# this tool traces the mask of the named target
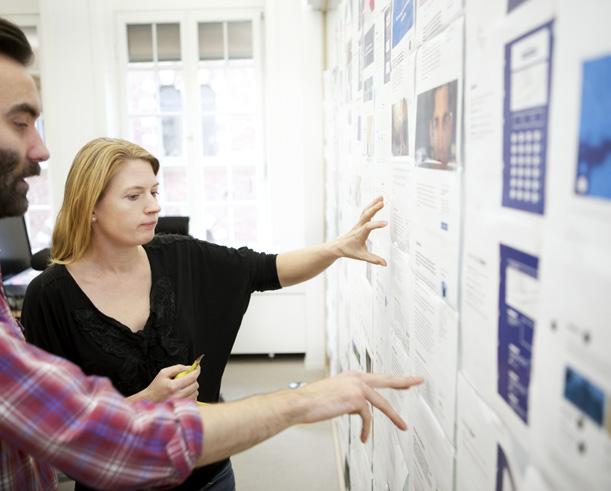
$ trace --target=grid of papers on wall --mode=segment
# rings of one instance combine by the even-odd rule
[[[328,350],[333,371],[356,370],[420,375],[426,383],[411,392],[386,394],[411,427],[401,433],[376,411],[372,438],[365,445],[359,441],[360,421],[355,415],[337,420],[346,483],[351,490],[508,490],[611,489],[611,65],[611,2],[600,0],[344,0],[328,17],[329,68],[325,73],[325,146],[328,238],[351,229],[365,205],[381,194],[386,203],[378,218],[389,221],[388,227],[371,233],[369,248],[389,261],[386,268],[342,260],[327,272]]]

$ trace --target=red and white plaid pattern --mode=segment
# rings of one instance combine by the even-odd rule
[[[174,400],[159,404],[144,402],[130,404],[115,390],[107,378],[85,376],[77,366],[25,342],[21,329],[10,313],[4,290],[0,288],[0,490],[54,490],[58,485],[54,467],[60,469],[72,478],[96,488],[116,490],[165,487],[177,484],[189,476],[202,449],[202,424],[195,403],[185,400]]]

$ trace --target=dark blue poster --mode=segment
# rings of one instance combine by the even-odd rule
[[[392,23],[392,47],[394,48],[411,28],[414,22],[414,9],[413,0],[393,0]]]
[[[539,214],[544,214],[548,129],[548,120],[550,99],[553,44],[553,22],[549,22],[527,33],[505,45],[503,147],[503,182],[502,205],[508,207]]]
[[[528,425],[528,394],[531,374],[532,346],[538,297],[538,258],[523,252],[501,244],[500,249],[499,319],[498,328],[498,376],[497,385],[498,393],[524,422]]]
[[[581,111],[578,155],[575,188],[576,194],[607,199],[611,199],[611,56],[607,56],[585,62],[583,66],[582,79]]]

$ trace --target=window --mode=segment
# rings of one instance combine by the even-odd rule
[[[125,117],[127,137],[146,148],[159,158],[161,165],[159,176],[161,187],[160,199],[163,215],[187,215],[191,216],[190,231],[196,237],[223,244],[256,246],[262,239],[261,216],[264,208],[263,187],[261,72],[257,38],[258,18],[252,15],[226,19],[221,18],[194,20],[198,16],[186,15],[180,20],[141,23],[130,19],[124,22],[127,58],[125,74]]]

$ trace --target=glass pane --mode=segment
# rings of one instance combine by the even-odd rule
[[[178,23],[173,23],[169,24],[156,24],[157,32],[158,61],[181,61],[180,44],[180,29]]]
[[[239,112],[243,113],[254,112],[256,108],[257,95],[255,70],[253,62],[238,62],[241,64],[233,67],[219,66],[213,66],[200,69],[198,77],[202,102],[202,111],[219,110],[223,112]]]
[[[203,154],[207,156],[219,156],[251,154],[256,148],[256,134],[254,121],[254,117],[250,116],[241,116],[208,114],[202,117],[203,147]]]
[[[164,202],[177,202],[186,201],[188,196],[187,173],[187,169],[184,167],[165,167],[161,169],[163,178],[161,190],[161,197]]]
[[[177,112],[182,110],[182,102],[183,84],[182,73],[174,70],[159,70],[159,85],[160,108],[162,112],[168,111]]]
[[[182,117],[163,117],[161,120],[162,124],[163,152],[163,156],[178,156],[182,155]]]
[[[237,166],[233,168],[233,194],[234,200],[252,200],[256,199],[256,168],[252,166]]]
[[[152,24],[132,24],[127,26],[128,48],[128,56],[129,62],[149,62],[153,61]]]
[[[252,21],[240,21],[238,22],[228,22],[228,55],[229,59],[238,59],[253,58],[252,26]]]
[[[204,156],[214,156],[218,154],[218,135],[217,118],[213,113],[212,115],[204,115],[202,118],[202,151]]]
[[[215,111],[217,105],[216,98],[217,100],[217,95],[214,89],[211,85],[207,84],[201,84],[200,87],[200,91],[202,110],[204,112]]]
[[[223,25],[221,22],[216,22],[212,23],[198,23],[199,39],[199,60],[213,60],[224,59]]]
[[[220,243],[227,243],[229,235],[228,218],[228,210],[226,206],[206,206],[203,212],[203,219],[205,231],[205,235],[204,239],[211,242]]]
[[[127,77],[127,89],[128,109],[129,113],[151,113],[158,111],[157,94],[157,80],[154,71],[133,70],[128,72]]]
[[[207,201],[226,201],[228,198],[228,183],[227,168],[224,166],[215,166],[213,167],[204,167],[204,199]]]
[[[233,155],[246,154],[252,154],[256,149],[256,134],[254,121],[254,117],[248,116],[227,116],[219,118],[219,153],[222,155],[229,154]]]
[[[238,243],[255,242],[257,239],[257,220],[256,205],[252,205],[236,206],[234,209],[234,225],[235,241]]]
[[[130,119],[130,139],[134,142],[142,146],[154,155],[158,157],[162,155],[160,142],[161,130],[160,119],[156,117],[134,117]]]
[[[50,209],[30,209],[27,214],[28,232],[31,245],[32,251],[37,251],[50,245],[53,223],[52,213]]]
[[[41,168],[41,174],[37,177],[28,178],[27,181],[30,187],[27,196],[30,205],[48,205],[50,201],[50,197],[48,175],[48,169],[44,168]]]

